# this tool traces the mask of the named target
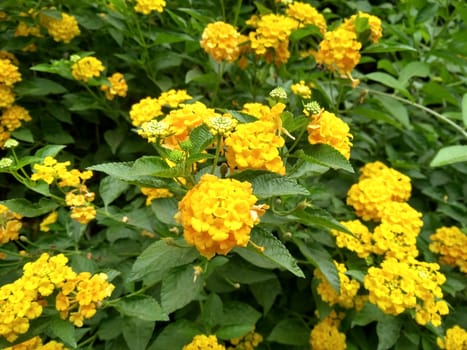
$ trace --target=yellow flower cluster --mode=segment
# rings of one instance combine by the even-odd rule
[[[350,221],[345,221],[341,222],[353,235],[336,230],[331,230],[331,234],[333,234],[336,238],[336,245],[340,248],[345,248],[356,253],[360,258],[365,258],[369,256],[373,251],[373,240],[372,235],[367,226],[363,224],[360,220],[354,220]]]
[[[437,229],[430,237],[431,242],[429,248],[431,251],[440,255],[440,262],[449,265],[458,267],[462,272],[467,273],[467,235],[461,231],[458,227],[453,226],[451,227],[442,227]]]
[[[73,78],[79,81],[87,82],[90,79],[94,77],[99,77],[102,72],[103,72],[105,68],[100,60],[92,56],[88,56],[80,59],[72,65],[71,70],[72,68],[72,74]]]
[[[338,314],[333,310],[331,313],[317,324],[315,325],[310,334],[310,341],[311,349],[316,350],[342,350],[346,349],[346,338],[345,334],[339,331],[340,323],[343,317],[342,313]]]
[[[1,58],[0,61],[0,83],[10,87],[11,86],[20,81],[21,81],[21,75],[19,71],[17,66],[13,64],[13,62],[9,59],[5,58]]]
[[[82,273],[78,275],[67,265],[68,259],[62,254],[51,257],[45,252],[36,261],[26,263],[23,268],[23,275],[13,282],[0,287],[0,336],[4,337],[11,342],[17,339],[18,335],[26,333],[29,328],[29,321],[42,315],[43,307],[47,305],[46,297],[50,296],[57,290],[56,307],[61,312],[63,318],[67,317],[58,296],[62,294],[73,296],[74,302],[69,304],[69,310],[73,310],[69,319],[78,326],[82,326],[82,320],[93,316],[98,305],[104,298],[109,296],[115,287],[106,281],[107,275],[101,274],[92,276],[88,273]]]
[[[104,94],[108,100],[113,100],[115,96],[125,97],[127,93],[128,87],[125,79],[123,74],[118,72],[109,77],[108,76],[109,85],[103,85],[99,88],[106,93]]]
[[[209,174],[205,174],[201,178],[199,183],[186,193],[184,197],[179,203],[178,208],[179,210],[175,217],[177,221],[183,225],[185,240],[190,244],[194,245],[200,253],[210,259],[216,254],[221,254],[225,255],[237,246],[245,247],[249,241],[251,228],[259,222],[259,216],[265,211],[265,206],[255,206],[257,199],[252,192],[252,185],[248,182],[243,182],[233,179],[221,179]]]
[[[207,25],[202,34],[200,44],[204,51],[210,55],[215,60],[219,62],[224,61],[233,62],[240,56],[240,45],[244,40],[238,31],[231,25],[222,21],[218,21]]]
[[[445,276],[439,272],[439,265],[435,263],[420,262],[416,260],[412,259],[405,261],[399,261],[394,258],[387,258],[382,262],[381,267],[370,267],[367,274],[364,279],[364,286],[369,292],[369,301],[377,306],[384,312],[395,316],[400,314],[407,309],[415,310],[415,319],[418,324],[425,325],[430,322],[433,326],[438,327],[441,323],[441,316],[449,313],[448,306],[446,302],[442,300],[443,294],[440,286],[446,281]]]
[[[249,32],[250,48],[254,51],[256,55],[264,57],[268,63],[274,62],[277,65],[288,62],[290,54],[288,49],[289,41],[289,37],[293,29],[297,29],[299,27],[299,23],[294,19],[285,15],[271,14],[267,14],[259,17],[253,17],[246,23],[255,27],[255,31]]]
[[[170,90],[166,92],[163,92],[159,98],[147,97],[132,105],[130,112],[130,118],[134,126],[141,126],[143,123],[148,122],[163,115],[162,107],[166,106],[173,108],[177,108],[181,103],[191,99],[192,97],[184,90]]]
[[[168,198],[173,196],[173,195],[168,189],[162,188],[155,188],[141,187],[140,189],[143,194],[147,197],[145,202],[147,206],[151,205],[151,203],[154,199],[163,198]]]
[[[338,271],[340,286],[340,291],[336,291],[327,280],[323,273],[318,269],[314,269],[314,275],[320,282],[317,287],[317,291],[323,300],[332,306],[338,304],[345,308],[353,308],[355,305],[355,301],[360,285],[359,281],[352,280],[345,274],[347,271],[345,265],[334,261],[334,263]]]
[[[136,12],[141,13],[145,15],[147,15],[154,11],[156,11],[160,13],[162,13],[166,5],[166,1],[164,0],[136,0],[136,4],[134,8]]]
[[[41,221],[40,226],[40,231],[44,232],[48,232],[50,230],[49,225],[50,225],[56,222],[58,218],[58,213],[55,211],[54,211],[49,214]]]
[[[97,216],[94,206],[90,203],[94,200],[95,194],[89,191],[84,182],[92,177],[92,171],[86,171],[80,172],[78,169],[66,170],[70,163],[69,161],[63,162],[59,162],[51,156],[46,156],[41,164],[35,164],[32,168],[36,171],[31,175],[31,180],[36,181],[42,180],[49,184],[49,185],[58,180],[57,184],[59,188],[72,187],[66,194],[65,199],[66,204],[71,207],[71,218],[80,223],[86,224]]]
[[[333,113],[323,110],[322,109],[319,113],[311,115],[311,120],[307,126],[308,134],[308,140],[310,144],[326,144],[333,147],[343,155],[346,159],[350,159],[350,150],[352,145],[351,141],[352,137],[348,124],[338,117]],[[305,110],[305,114],[311,114]]]
[[[410,178],[394,169],[388,167],[380,162],[367,163],[361,170],[361,175],[357,184],[352,185],[347,194],[347,204],[351,206],[355,209],[357,215],[365,220],[371,220],[380,221],[382,216],[382,209],[385,204],[392,201],[399,202],[405,202],[409,199],[411,192],[411,185]]]
[[[215,335],[210,335],[208,336],[203,334],[201,335],[196,335],[190,343],[184,346],[182,350],[226,350],[224,345],[218,343],[218,341]]]
[[[19,236],[19,232],[22,227],[22,223],[21,222],[22,216],[9,210],[6,206],[0,204],[0,244],[4,244],[11,240],[16,240]]]
[[[6,141],[11,137],[11,132],[21,127],[24,120],[26,122],[32,120],[28,110],[18,105],[11,105],[8,107],[4,108],[0,117],[0,147],[4,147]],[[13,100],[14,98],[13,94],[12,96]],[[1,88],[0,93],[1,95]]]
[[[437,338],[437,344],[440,349],[450,350],[467,349],[467,330],[463,329],[459,325],[455,325],[447,330],[444,338]]]
[[[57,342],[53,340],[43,344],[42,340],[38,335],[26,341],[11,347],[4,348],[3,350],[69,350],[61,343]]]
[[[277,128],[274,122],[260,120],[255,122],[242,124],[237,125],[236,129],[225,139],[226,151],[226,157],[228,164],[232,170],[236,168],[240,170],[249,169],[266,170],[283,175],[285,174],[285,167],[279,153],[278,149],[284,145],[285,140],[276,132]]]
[[[254,350],[263,340],[263,339],[262,335],[258,333],[253,330],[244,336],[238,338],[230,339],[230,344],[233,346],[229,346],[228,345],[227,350]]]
[[[368,21],[368,25],[370,29],[370,39],[373,43],[377,43],[382,36],[382,24],[381,20],[377,17],[360,11],[357,15],[353,15],[349,18],[344,20],[344,22],[341,26],[339,26],[351,31],[356,32],[355,23],[357,21],[360,19],[364,19]]]
[[[289,4],[286,11],[287,15],[295,19],[302,25],[313,25],[317,26],[323,35],[326,31],[326,21],[323,15],[318,12],[316,8],[309,4],[297,1],[293,1],[293,2]]]
[[[231,116],[233,115],[226,113],[222,115],[216,115],[204,121],[209,130],[213,135],[228,136],[238,124],[238,121]]]
[[[299,83],[293,84],[291,87],[292,92],[296,95],[301,97],[305,99],[310,99],[312,94],[312,92],[309,84],[305,84],[305,82],[304,80],[300,80]]]
[[[47,29],[48,33],[56,42],[61,42],[68,43],[75,37],[80,35],[80,31],[77,20],[74,16],[65,13],[61,13],[61,19],[52,18],[41,12],[40,17],[40,21],[41,25]]]

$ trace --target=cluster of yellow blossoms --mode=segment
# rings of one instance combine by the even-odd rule
[[[207,336],[207,335],[202,334],[200,335],[196,335],[190,343],[184,346],[182,350],[226,350],[225,346],[221,344],[219,344],[217,339],[215,335],[211,335]]]
[[[23,121],[30,121],[31,119],[28,111],[23,107],[14,104],[15,99],[15,95],[13,91],[13,85],[21,81],[21,74],[18,69],[18,62],[16,58],[13,54],[6,52],[0,52],[0,109],[1,113],[0,120],[0,148],[3,148],[6,141],[10,138],[11,132],[21,127]]]
[[[4,348],[3,350],[69,350],[63,344],[53,340],[43,344],[42,340],[38,335],[26,341],[11,347]]]
[[[202,34],[200,44],[203,49],[207,53],[215,60],[219,62],[222,61],[234,62],[239,56],[241,52],[240,46],[246,39],[231,25],[222,21],[218,21],[207,25]]]
[[[0,204],[0,244],[4,244],[11,240],[16,240],[19,236],[19,232],[22,227],[22,223],[21,222],[22,216],[9,210],[6,206]]]
[[[251,228],[259,222],[259,217],[267,207],[263,205],[255,205],[257,199],[252,192],[252,185],[248,182],[243,182],[233,179],[220,179],[213,175],[205,174],[201,178],[198,184],[188,191],[178,205],[179,210],[175,217],[183,226],[185,239],[189,244],[193,244],[202,255],[210,259],[216,254],[226,254],[237,246],[245,247],[249,241]]]
[[[71,209],[71,218],[85,225],[90,221],[96,217],[96,210],[91,203],[94,200],[95,194],[89,191],[84,182],[92,177],[92,171],[88,171],[80,172],[78,169],[66,170],[70,163],[69,161],[63,162],[59,162],[51,156],[46,156],[41,164],[35,164],[33,168],[35,172],[31,175],[31,180],[36,181],[43,180],[49,185],[56,181],[59,188],[70,188],[65,195],[65,202]]]
[[[122,73],[117,72],[108,78],[109,85],[102,85],[100,89],[105,92],[105,95],[108,100],[114,100],[115,96],[126,97],[126,95],[128,90],[128,86],[124,77]]]
[[[136,4],[134,8],[136,12],[141,13],[145,15],[149,15],[151,12],[156,11],[160,13],[162,13],[166,5],[166,1],[164,0],[136,0]]]
[[[352,136],[348,124],[334,114],[323,109],[317,113],[309,112],[305,106],[304,114],[311,115],[311,120],[307,126],[308,134],[308,140],[310,144],[326,144],[334,148],[342,154],[346,159],[350,159],[350,152],[352,144],[351,142]]]
[[[231,339],[229,341],[231,345],[227,347],[227,350],[254,350],[263,340],[263,339],[262,335],[258,333],[253,330],[242,337]]]
[[[450,350],[467,349],[467,330],[464,329],[457,325],[447,330],[444,338],[437,338],[437,344],[440,349]]]
[[[299,96],[304,99],[310,99],[312,94],[311,87],[313,86],[310,84],[306,84],[304,80],[300,80],[299,83],[293,84],[291,87],[292,92],[296,95]]]
[[[94,77],[99,77],[102,72],[106,69],[100,60],[91,56],[78,59],[71,67],[72,73],[73,78],[79,81],[87,82],[90,79]]]
[[[346,349],[346,338],[345,334],[339,331],[339,327],[344,314],[340,313],[338,314],[333,310],[330,314],[315,325],[310,334],[310,341],[311,349],[316,350],[327,350],[331,349],[336,350],[342,350]]]
[[[467,273],[467,235],[461,231],[458,227],[453,226],[451,227],[444,227],[438,228],[434,234],[430,236],[430,240],[432,241],[429,246],[430,250],[440,255],[440,261],[441,263],[453,266],[457,266],[462,272]]]
[[[17,339],[18,335],[26,333],[29,328],[29,321],[39,317],[47,303],[46,298],[57,292],[55,306],[63,319],[69,317],[70,322],[79,327],[83,325],[84,319],[92,318],[103,299],[111,295],[114,286],[106,281],[107,276],[103,274],[92,275],[86,272],[77,274],[67,265],[68,259],[62,254],[51,257],[44,252],[36,261],[27,263],[23,266],[23,275],[13,282],[0,287],[0,336],[4,337],[11,342]]]

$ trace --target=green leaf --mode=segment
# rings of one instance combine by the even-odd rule
[[[129,188],[129,184],[111,176],[108,176],[101,180],[99,187],[99,191],[100,195],[103,200],[105,207],[106,207],[116,199]]]
[[[381,105],[400,123],[407,129],[412,129],[412,126],[410,122],[406,106],[400,102],[392,98],[385,96],[379,96],[373,96],[377,100],[378,100]]]
[[[402,94],[408,98],[412,100],[412,97],[408,91],[401,82],[397,80],[389,74],[381,72],[374,72],[366,75],[366,78],[380,83],[386,86],[394,89]]]
[[[138,318],[145,321],[168,321],[169,319],[166,313],[164,313],[161,307],[157,301],[153,298],[148,296],[143,295],[139,295],[126,298],[122,298],[115,302],[111,304],[124,315],[129,317]]]
[[[450,164],[462,162],[467,162],[467,145],[455,145],[453,146],[448,146],[440,149],[432,160],[430,164],[431,167],[435,167],[444,166]]]
[[[256,245],[264,248],[264,251],[261,251],[250,243],[246,248],[235,248],[234,251],[238,253],[240,256],[254,265],[264,268],[279,268],[288,270],[297,277],[305,277],[296,260],[290,253],[283,243],[270,232],[260,228],[256,227],[252,230],[251,237],[251,241]]]
[[[209,129],[203,124],[202,124],[191,131],[189,138],[192,144],[192,148],[189,153],[198,153],[203,151],[208,146],[213,143],[214,137],[209,131]]]
[[[287,218],[297,222],[300,222],[304,224],[322,228],[330,230],[336,230],[344,232],[351,234],[351,232],[343,225],[333,217],[326,210],[319,208],[308,208],[302,211],[297,211],[292,214],[287,216]]]
[[[124,319],[121,317],[112,317],[114,318],[109,318],[102,320],[99,324],[99,328],[97,332],[99,339],[104,340],[109,340],[114,339],[120,335],[124,326]]]
[[[364,49],[362,52],[366,54],[367,53],[385,53],[403,51],[412,51],[416,53],[417,49],[411,46],[403,44],[384,42],[386,43],[381,42],[377,44],[374,44]]]
[[[75,328],[72,323],[67,320],[63,320],[60,318],[54,318],[50,324],[50,329],[54,335],[55,335],[65,343],[73,348],[77,348],[77,341],[75,335]]]
[[[298,184],[297,181],[292,179],[275,174],[266,174],[255,177],[251,182],[253,187],[253,192],[257,197],[261,199],[268,198],[276,196],[291,195],[309,195],[309,191],[304,187]]]
[[[354,171],[348,160],[338,151],[332,147],[328,145],[322,144],[317,145],[308,145],[294,153],[295,156],[306,161],[314,164],[318,164],[324,166],[334,169],[341,169],[350,173],[354,173]]]
[[[67,92],[67,89],[61,85],[51,80],[42,78],[34,77],[36,78],[30,78],[27,80],[23,81],[15,87],[15,92],[20,96],[43,96],[53,94],[61,94]]]
[[[430,67],[427,63],[416,61],[412,61],[402,68],[402,69],[399,74],[399,78],[398,80],[406,87],[408,83],[411,78],[416,76],[419,77],[428,77],[430,74]]]
[[[11,199],[3,201],[0,201],[0,203],[4,205],[14,212],[20,214],[25,217],[36,217],[50,212],[56,209],[60,205],[54,201],[45,198],[41,198],[38,203],[33,203],[26,199],[22,198],[17,199]]]
[[[402,323],[402,318],[387,315],[377,323],[376,331],[378,336],[378,345],[377,350],[387,350],[391,348],[395,345],[398,340],[401,333]]]
[[[220,326],[216,334],[216,336],[221,339],[230,339],[242,336],[251,331],[255,328],[255,325],[261,316],[262,314],[249,305],[238,301],[232,301],[224,303],[223,314],[219,321]]]
[[[221,318],[223,314],[223,303],[221,298],[215,293],[211,293],[208,297],[204,302],[201,316],[202,324],[206,326],[209,329],[211,329],[218,325]]]
[[[148,350],[175,349],[182,349],[183,346],[191,342],[195,335],[200,334],[201,330],[192,322],[185,319],[179,319],[178,321],[172,322],[163,329],[156,339],[147,349]]]
[[[326,279],[336,292],[340,292],[340,282],[339,278],[338,271],[331,256],[325,248],[320,244],[316,242],[306,243],[299,239],[294,239],[294,243],[296,244],[300,251],[308,261],[309,261],[322,272]]]
[[[267,314],[273,305],[275,300],[277,296],[281,294],[282,288],[278,279],[274,278],[261,282],[252,284],[249,286],[252,293],[259,305],[261,305],[263,309],[263,313]]]
[[[125,326],[123,329],[123,336],[130,350],[145,350],[152,336],[155,326],[155,322],[146,321],[136,318],[126,318],[125,321]]]
[[[307,25],[299,29],[293,30],[290,36],[289,37],[291,41],[298,41],[306,37],[310,36],[314,36],[319,38],[322,37],[322,33],[320,31],[319,27],[318,27],[314,25]]]
[[[175,225],[177,224],[174,217],[178,210],[178,201],[174,198],[162,198],[152,201],[151,208],[155,216],[162,222],[169,225]]]
[[[462,112],[462,118],[464,126],[465,127],[467,128],[467,93],[466,93],[463,95],[461,108]]]
[[[42,158],[44,158],[48,156],[54,157],[62,150],[67,146],[64,145],[49,145],[45,146],[36,151],[34,155],[37,157]]]
[[[182,33],[170,32],[158,32],[156,36],[156,38],[153,42],[154,45],[157,45],[174,43],[186,41],[194,41],[194,39],[190,36],[186,34]]]
[[[365,326],[373,322],[378,321],[378,322],[384,320],[387,316],[375,305],[367,302],[361,310],[357,312],[353,319],[351,323],[351,327],[358,326]]]
[[[266,340],[276,342],[281,344],[297,346],[305,346],[309,344],[310,329],[303,323],[305,322],[295,319],[286,319],[288,318],[280,320],[273,329]]]
[[[161,302],[163,310],[169,314],[176,310],[183,308],[186,305],[200,296],[200,293],[203,287],[203,276],[195,276],[195,272],[192,265],[185,266],[173,269],[162,281],[161,294]]]
[[[154,283],[161,280],[166,275],[168,271],[175,267],[188,264],[197,258],[200,254],[192,247],[183,247],[181,246],[185,242],[181,239],[173,242],[164,240],[160,240],[149,245],[137,258],[132,268],[129,278],[130,281],[134,281],[140,279],[150,273]]]
[[[176,168],[172,168],[168,165],[166,161],[160,157],[156,156],[143,156],[135,161],[131,169],[132,174],[138,176],[150,176],[167,177],[171,178],[180,175],[177,172]]]

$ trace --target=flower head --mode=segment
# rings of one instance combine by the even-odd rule
[[[102,85],[100,89],[105,92],[106,98],[109,100],[113,100],[115,96],[125,97],[127,93],[128,87],[128,86],[123,75],[123,74],[117,72],[112,75],[112,76],[108,78],[109,84],[110,85]]]
[[[76,18],[73,16],[65,13],[61,13],[61,19],[53,18],[41,13],[41,24],[47,28],[49,34],[55,41],[60,42],[68,43],[74,38],[80,34],[80,30]]]
[[[440,262],[449,265],[459,267],[460,271],[467,273],[467,253],[466,249],[467,243],[467,235],[461,231],[458,227],[453,226],[451,227],[440,227],[430,237],[431,242],[428,248],[433,252],[439,254],[440,258]]]
[[[287,15],[297,20],[302,25],[307,25],[311,24],[317,26],[323,35],[326,31],[326,21],[323,15],[318,12],[316,8],[309,4],[297,1],[293,1],[290,5],[289,3],[286,11]]]
[[[203,334],[201,335],[196,335],[190,343],[184,346],[182,350],[225,350],[225,346],[218,343],[218,341],[215,335],[210,335],[208,336]]]
[[[162,13],[166,5],[166,1],[164,0],[136,0],[136,4],[134,8],[136,12],[141,13],[145,15],[149,15],[151,12],[156,11],[160,13]]]
[[[240,46],[239,46],[241,37],[240,33],[231,25],[222,21],[218,21],[207,25],[202,34],[200,44],[204,51],[205,51],[215,60],[219,62],[224,61],[233,62],[240,56]]]
[[[18,72],[18,67],[12,63],[9,59],[6,59],[0,58],[0,84],[3,84],[7,86],[11,86],[16,83],[20,81],[21,81],[21,75],[19,71]]]
[[[339,331],[339,327],[344,314],[338,314],[333,310],[328,316],[315,325],[310,334],[310,344],[312,349],[317,350],[346,350],[346,338],[345,334]]]
[[[90,79],[94,77],[99,77],[104,70],[105,69],[101,61],[94,57],[89,56],[80,59],[72,65],[72,74],[75,79],[81,81],[86,82]]]
[[[215,135],[227,136],[231,133],[238,123],[239,122],[230,115],[226,113],[222,115],[216,115],[206,120],[205,123],[209,129],[212,134]]]

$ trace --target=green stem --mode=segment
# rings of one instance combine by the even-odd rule
[[[428,113],[442,121],[448,124],[452,127],[458,131],[467,139],[467,131],[463,128],[445,116],[429,108],[415,102],[410,101],[404,98],[391,94],[375,90],[369,89],[363,89],[370,93],[389,97],[399,101],[405,103],[422,110]]]
[[[304,134],[307,129],[305,126],[300,132],[300,133],[296,138],[294,142],[291,146],[287,151],[284,156],[284,159],[287,158],[294,148],[297,146]]]
[[[242,6],[243,1],[242,0],[238,0],[237,3],[237,4],[234,10],[234,15],[233,26],[236,27],[237,25],[238,20],[239,16],[240,10]]]
[[[214,174],[219,159],[222,142],[222,137],[219,133],[217,136],[216,145],[215,157],[213,161],[211,172],[211,174]]]

